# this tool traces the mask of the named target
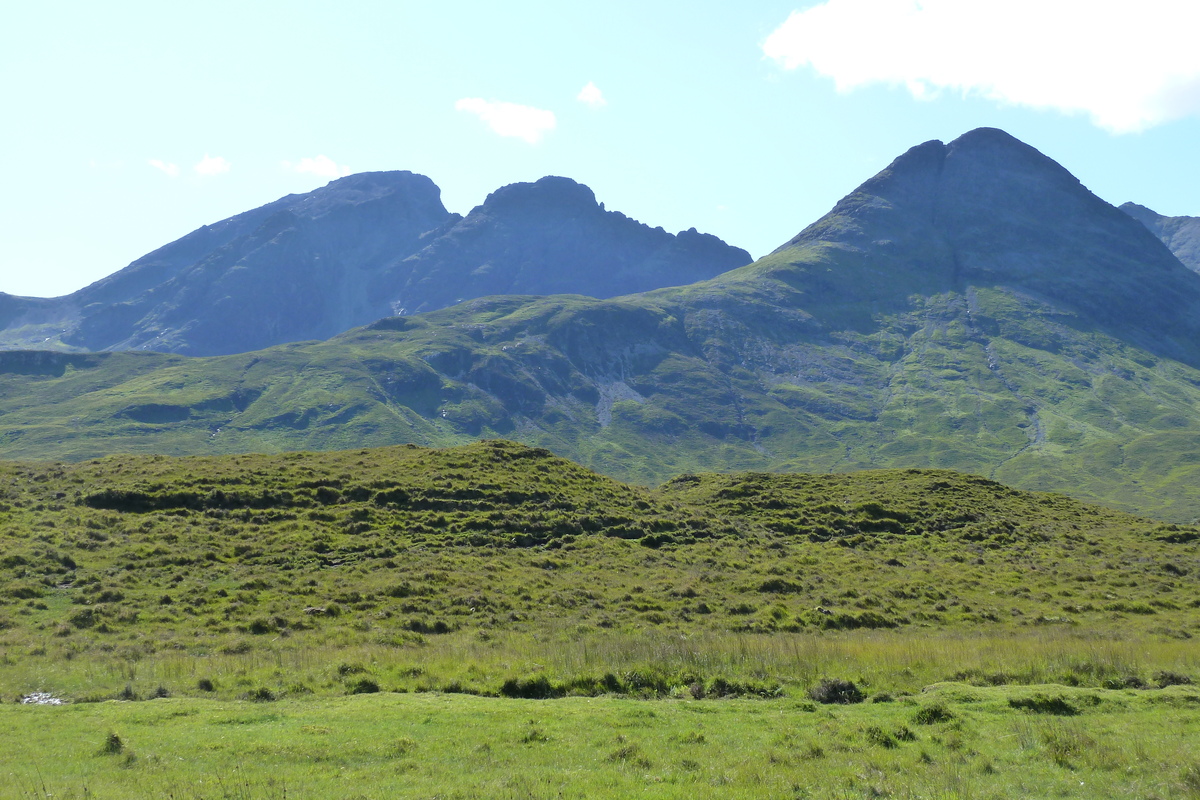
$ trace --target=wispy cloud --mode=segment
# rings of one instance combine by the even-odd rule
[[[1195,31],[1200,29],[1200,4],[1192,0],[1141,0],[1137,3],[1106,0],[828,0],[793,14],[763,42],[763,52],[786,69],[806,67],[833,79],[838,90],[845,92],[873,84],[904,86],[917,99],[931,99],[944,90],[985,97],[1002,103],[1088,115],[1095,125],[1115,133],[1135,132],[1200,112],[1200,50],[1195,43]]]
[[[179,177],[180,169],[176,164],[167,162],[157,159],[150,159],[147,163],[151,166],[161,171],[171,178]]]
[[[212,157],[206,154],[202,160],[196,164],[193,168],[195,172],[201,175],[210,176],[229,172],[231,168],[231,163],[224,158],[219,156]]]
[[[315,157],[305,157],[294,163],[286,161],[282,162],[283,168],[299,173],[308,173],[322,177],[333,178],[342,177],[351,174],[350,167],[338,164],[332,159],[322,154]]]
[[[593,108],[599,108],[607,105],[607,101],[600,89],[594,83],[589,81],[581,90],[576,97],[577,100]]]
[[[531,144],[539,143],[544,135],[556,127],[556,118],[553,112],[528,106],[505,102],[488,101],[480,98],[462,98],[455,105],[456,109],[474,114],[489,126],[493,132],[501,136],[519,138]]]

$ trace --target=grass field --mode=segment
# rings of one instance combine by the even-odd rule
[[[822,705],[806,699],[645,701],[606,697],[534,701],[437,694],[380,694],[261,703],[181,699],[44,707],[0,706],[5,738],[0,798],[115,798],[476,798],[640,797],[939,798],[1200,798],[1200,693],[1188,686],[1149,691],[1076,689],[1065,687],[994,688],[943,682],[922,692],[853,705]]]
[[[0,797],[350,798],[359,797],[1199,797],[1200,674],[1200,531],[944,471],[899,470],[836,475],[686,475],[654,490],[622,484],[539,450],[501,441],[448,450],[405,447],[327,453],[189,458],[122,456],[79,464],[4,464],[0,477]],[[62,707],[19,704],[35,692],[63,699]]]

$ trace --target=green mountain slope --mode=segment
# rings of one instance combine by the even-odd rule
[[[12,458],[82,458],[117,452],[212,453],[348,447],[408,442],[443,445],[499,436],[537,444],[621,479],[650,483],[697,469],[843,471],[872,467],[937,467],[973,472],[1025,488],[1060,491],[1173,520],[1200,518],[1200,292],[1200,276],[1183,267],[1143,225],[1092,195],[1061,166],[1002,132],[987,129],[912,149],[783,247],[754,264],[697,284],[607,300],[565,296],[483,298],[429,314],[387,319],[329,340],[206,360],[132,353],[91,356],[0,353],[0,453]]]

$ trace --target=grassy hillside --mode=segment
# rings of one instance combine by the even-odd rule
[[[391,320],[324,342],[209,360],[139,354],[66,355],[38,353],[0,353],[0,451],[10,457],[90,458],[121,451],[194,454],[326,449],[408,442],[440,446],[462,444],[482,436],[503,436],[542,446],[619,478],[647,484],[703,469],[828,471],[880,467],[951,468],[1000,479],[1025,488],[1058,491],[1178,522],[1200,518],[1200,498],[1190,489],[1200,477],[1200,371],[1078,326],[1078,319],[1001,288],[934,296],[863,331],[823,332],[799,310],[795,291],[767,276],[752,274],[741,284],[688,287],[685,307],[653,295],[621,301],[493,299],[426,316]]]
[[[772,692],[783,683],[813,677],[780,650],[759,669],[729,661],[730,636],[922,630],[940,636],[1017,636],[1047,643],[1080,631],[1186,640],[1197,631],[1200,529],[1142,520],[1059,496],[1023,493],[980,478],[939,471],[887,471],[825,476],[686,475],[656,490],[620,484],[542,451],[502,441],[440,451],[406,447],[313,454],[187,458],[123,455],[80,464],[4,464],[0,469],[0,647],[11,656],[0,669],[8,686],[32,690],[53,671],[70,691],[106,695],[129,681],[146,694],[165,673],[145,664],[176,664],[171,691],[196,692],[192,675],[240,663],[274,692],[346,690],[369,671],[346,653],[359,648],[387,665],[370,679],[397,688],[446,687],[493,695],[511,681],[535,681],[533,693],[666,692],[679,685],[728,678],[747,692]],[[646,674],[620,676],[656,636],[711,654],[689,667],[668,653]],[[1125,678],[1121,658],[1054,668],[1085,684]],[[613,657],[604,669],[568,654],[589,643]],[[529,665],[552,650],[559,667],[546,671]],[[920,677],[937,680],[982,664],[975,655],[954,671]],[[110,662],[110,671],[82,674],[71,665]],[[1039,654],[1003,667],[1028,674]],[[221,688],[234,695],[256,688],[241,683]]]

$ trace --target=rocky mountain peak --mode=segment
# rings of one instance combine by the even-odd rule
[[[452,305],[464,299],[496,294],[581,294],[602,298],[697,282],[751,262],[748,252],[693,229],[674,237],[660,228],[652,228],[618,212],[605,210],[589,187],[564,177],[548,176],[535,182],[512,184],[499,189],[426,248],[393,267],[378,283],[380,294],[394,286],[392,308],[408,315]]]
[[[972,286],[1001,286],[1048,300],[1079,315],[1080,323],[1120,332],[1172,358],[1194,358],[1194,348],[1186,341],[1200,334],[1200,283],[1144,225],[1097,197],[1057,162],[1000,130],[980,128],[946,144],[932,140],[909,150],[841,201],[826,215],[775,252],[777,260],[794,251],[798,265],[816,248],[854,254],[818,277],[805,271],[808,294],[821,303],[869,302],[881,309],[905,307],[909,296],[963,291]]]
[[[1171,217],[1162,215],[1145,206],[1128,202],[1120,206],[1120,209],[1143,224],[1170,249],[1173,254],[1187,267],[1200,274],[1200,217],[1182,216]]]
[[[446,211],[436,184],[425,176],[404,170],[347,175],[307,194],[287,196],[256,209],[201,228],[72,295],[51,300],[0,297],[0,347],[64,347],[91,350],[147,349],[197,355],[229,354],[305,339],[322,339],[392,314],[431,310],[489,294],[582,294],[603,297],[694,282],[750,262],[750,255],[715,238],[692,231],[679,238],[602,208],[591,189],[563,176],[498,188],[466,218]]]
[[[440,189],[429,177],[407,171],[383,171],[359,173],[334,180],[325,186],[307,194],[288,196],[294,201],[287,204],[288,209],[300,217],[315,219],[333,211],[385,201],[392,206],[437,219],[443,219],[449,215],[442,203]]]
[[[590,188],[569,178],[556,176],[546,176],[532,183],[524,182],[507,185],[491,193],[477,210],[487,213],[509,213],[513,212],[560,215],[566,213],[594,212],[601,210],[594,193]]]

